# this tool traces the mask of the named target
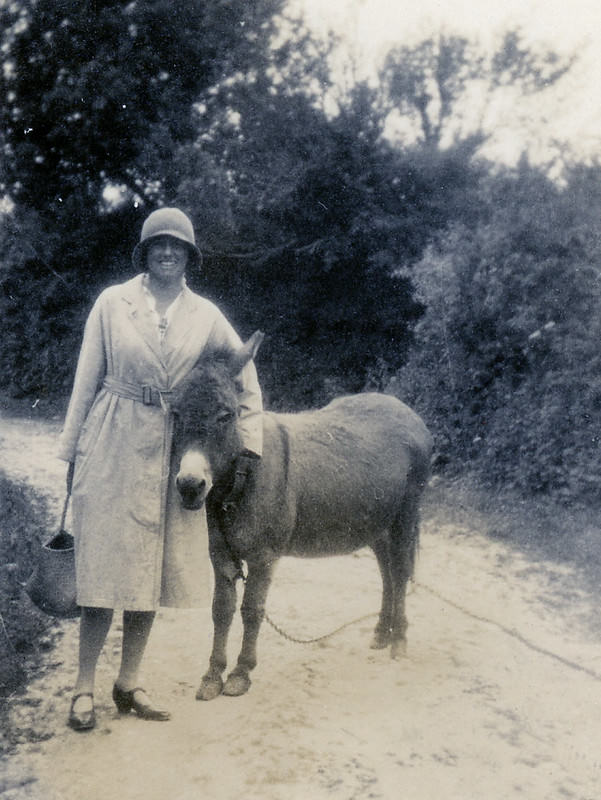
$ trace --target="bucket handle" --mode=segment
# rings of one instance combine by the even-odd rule
[[[67,514],[68,507],[71,494],[71,490],[68,490],[66,496],[64,503],[59,530],[63,530],[65,526],[65,522]]]

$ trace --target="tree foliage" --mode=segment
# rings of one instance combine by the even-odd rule
[[[71,360],[65,360],[63,348],[72,354],[80,335],[79,325],[94,295],[109,282],[129,276],[129,257],[143,217],[153,205],[174,196],[172,158],[179,145],[197,135],[194,105],[201,93],[234,71],[247,68],[269,46],[281,0],[152,0],[148,2],[76,2],[69,0],[19,0],[0,7],[3,34],[0,82],[3,157],[0,175],[0,188],[16,204],[13,214],[3,218],[2,240],[4,247],[1,281],[0,308],[5,324],[0,360],[13,392],[42,394],[66,392],[72,371]],[[111,207],[104,193],[107,187],[117,188],[123,202]]]
[[[4,62],[2,123],[8,149],[5,182],[14,201],[48,212],[77,192],[80,203],[87,197],[98,208],[103,187],[110,182],[150,200],[167,189],[171,153],[176,145],[195,136],[191,108],[201,93],[235,70],[247,70],[273,31],[270,23],[281,4],[278,0],[171,0],[87,2],[68,0],[22,0],[3,8],[6,56]]]
[[[553,492],[567,500],[577,498],[598,499],[601,495],[598,428],[601,421],[601,390],[598,342],[601,331],[601,242],[597,232],[601,203],[599,188],[600,166],[573,168],[562,188],[525,162],[516,170],[483,181],[478,196],[485,211],[476,227],[456,226],[443,233],[427,250],[415,271],[420,297],[428,309],[417,328],[418,345],[396,388],[420,406],[437,434],[440,462],[455,470],[468,468],[478,473],[488,485],[510,485],[528,494]]]
[[[383,119],[378,116],[376,92],[366,84],[357,84],[333,118],[325,114],[322,94],[303,85],[294,92],[287,81],[262,80],[254,75],[224,86],[222,93],[207,98],[203,111],[207,120],[200,140],[180,151],[180,200],[184,206],[196,197],[196,218],[205,256],[205,273],[220,300],[231,302],[248,329],[258,324],[267,329],[275,349],[263,348],[271,399],[279,404],[312,405],[343,391],[356,391],[367,384],[380,389],[386,376],[404,361],[411,339],[411,329],[422,308],[414,301],[411,281],[398,270],[418,259],[430,236],[450,221],[470,214],[471,202],[467,188],[481,170],[462,145],[431,153],[417,147],[398,151],[382,135]],[[215,202],[221,188],[227,186],[227,208]]]
[[[383,105],[391,122],[401,129],[398,134],[402,141],[419,141],[429,150],[461,143],[475,155],[486,141],[495,135],[500,101],[510,97],[512,118],[517,116],[516,102],[521,97],[547,92],[558,84],[573,64],[574,57],[562,57],[550,50],[536,52],[524,44],[518,30],[505,33],[497,48],[487,53],[475,42],[459,36],[441,34],[438,38],[426,39],[414,45],[404,45],[391,49],[379,76],[384,95]]]
[[[344,90],[334,84],[327,64],[334,42],[318,43],[301,26],[278,18],[281,0],[175,1],[77,3],[72,0],[20,0],[0,6],[3,26],[2,121],[4,158],[0,182],[16,205],[1,227],[0,311],[4,322],[0,364],[14,394],[59,395],[67,393],[84,316],[101,287],[129,276],[129,258],[143,217],[158,204],[178,204],[193,217],[204,256],[201,273],[189,276],[192,286],[216,300],[244,335],[259,327],[269,334],[260,354],[262,379],[271,405],[296,408],[320,403],[341,392],[388,386],[413,402],[437,434],[440,466],[472,465],[492,483],[501,481],[532,491],[598,498],[600,483],[597,455],[601,389],[598,382],[599,294],[597,222],[601,208],[598,167],[571,166],[561,187],[525,159],[513,171],[483,160],[500,94],[538,94],[559,83],[572,60],[526,49],[517,33],[509,33],[490,56],[463,38],[442,36],[392,50],[376,85],[355,82]]]

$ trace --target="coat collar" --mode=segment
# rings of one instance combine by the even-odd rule
[[[172,372],[174,365],[173,360],[179,361],[181,356],[180,350],[186,351],[186,342],[194,321],[193,313],[197,308],[194,293],[184,284],[177,312],[171,321],[164,340],[160,343],[156,326],[155,318],[148,305],[143,286],[143,274],[139,274],[122,285],[122,297],[128,308],[128,316],[134,326],[152,352],[167,372]]]
[[[148,306],[143,287],[143,274],[139,274],[122,285],[122,297],[127,305],[127,311],[129,319],[153,354],[165,369],[166,368],[153,314]]]

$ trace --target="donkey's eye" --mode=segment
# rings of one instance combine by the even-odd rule
[[[217,423],[221,425],[229,423],[234,417],[234,412],[230,411],[221,411],[217,416]]]

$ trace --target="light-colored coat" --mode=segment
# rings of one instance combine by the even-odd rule
[[[207,532],[204,511],[190,511],[182,509],[170,467],[172,420],[167,409],[111,393],[101,385],[106,377],[138,386],[148,385],[168,391],[178,384],[207,348],[241,345],[237,334],[215,305],[186,288],[162,344],[143,290],[142,274],[127,282],[106,289],[98,298],[87,320],[70,403],[60,440],[59,458],[75,462],[72,498],[72,520],[76,552],[77,600],[80,605],[150,611],[160,605],[191,607],[207,604],[210,592]],[[241,425],[245,447],[260,454],[262,445],[262,399],[253,362],[240,373],[243,387]]]

